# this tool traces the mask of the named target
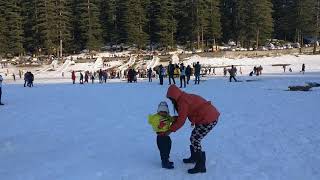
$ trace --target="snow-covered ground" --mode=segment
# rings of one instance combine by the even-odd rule
[[[152,83],[142,82],[135,84],[119,83],[79,85],[63,84],[36,84],[34,88],[24,88],[20,85],[8,84],[3,84],[3,101],[6,105],[0,107],[0,180],[104,180],[108,179],[125,180],[142,180],[146,179],[159,180],[181,180],[185,179],[204,180],[320,180],[320,122],[318,117],[320,104],[320,88],[315,88],[309,92],[293,92],[285,91],[289,85],[301,85],[309,81],[320,81],[320,73],[309,73],[305,75],[298,74],[290,75],[267,75],[260,77],[251,77],[258,81],[233,83],[229,83],[226,78],[218,77],[201,82],[198,86],[192,85],[188,86],[185,91],[198,94],[213,102],[220,111],[221,115],[219,123],[203,141],[203,148],[207,153],[207,174],[188,175],[186,171],[193,166],[182,164],[182,158],[189,156],[189,138],[191,131],[190,123],[186,123],[182,129],[172,135],[173,144],[171,158],[175,163],[175,170],[166,170],[161,168],[159,153],[156,146],[155,135],[147,122],[148,114],[155,113],[158,103],[166,98],[167,85],[159,86],[156,80]],[[249,79],[249,77],[238,77],[243,80]]]

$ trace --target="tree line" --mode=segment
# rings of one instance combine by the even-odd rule
[[[59,55],[59,48],[63,46],[63,52],[70,53],[75,53],[84,49],[93,50],[99,50],[106,45],[124,44],[142,49],[149,47],[155,47],[161,49],[172,49],[178,45],[183,45],[191,49],[196,48],[212,48],[216,45],[231,39],[245,47],[257,47],[268,39],[275,38],[293,42],[302,42],[303,37],[308,36],[318,37],[319,33],[319,0],[193,0],[0,0],[0,54],[22,55],[28,53],[55,54]]]

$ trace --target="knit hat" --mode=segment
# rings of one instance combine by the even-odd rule
[[[169,110],[167,102],[164,101],[160,102],[160,104],[158,106],[157,112],[167,112],[169,115]]]

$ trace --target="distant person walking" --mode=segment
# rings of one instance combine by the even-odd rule
[[[175,69],[175,65],[173,64],[172,64],[171,60],[168,66],[168,70],[169,80],[169,85],[171,85],[171,79],[172,79],[174,84],[175,84],[174,73]]]
[[[81,84],[85,83],[83,81],[84,77],[82,73],[80,71],[80,84]]]
[[[305,63],[304,65],[303,63],[301,72],[304,74],[305,72]]]
[[[223,72],[224,76],[227,76],[227,69],[228,68],[224,67]]]
[[[189,84],[190,79],[192,72],[192,70],[189,64],[186,69],[187,85],[188,84]]]
[[[89,79],[89,75],[88,72],[85,72],[85,81],[83,82],[88,83]]]
[[[2,98],[2,85],[3,79],[1,74],[0,76],[0,105],[4,105],[1,100]]]
[[[75,84],[76,76],[74,71],[72,71],[72,76],[71,76],[73,83],[74,84]]]
[[[237,79],[235,78],[237,70],[234,66],[233,64],[231,67],[231,69],[229,69],[229,72],[230,76],[229,80],[231,83],[233,78],[234,79],[236,83],[237,81]]]
[[[184,87],[185,89],[186,87],[186,77],[185,79],[186,73],[186,68],[183,63],[181,63],[180,68],[180,88]],[[184,86],[182,86],[182,83],[184,83]]]
[[[93,74],[92,72],[91,77],[92,84],[94,84],[95,79],[94,72]]]
[[[26,87],[27,83],[28,76],[28,72],[27,71],[24,75],[24,87]]]
[[[283,71],[286,72],[286,65],[283,65]]]
[[[148,76],[149,82],[152,82],[152,69],[150,67],[148,71]]]
[[[160,85],[163,85],[163,75],[164,77],[163,72],[163,67],[164,66],[160,65],[158,71],[160,83]]]
[[[194,66],[194,70],[195,80],[195,84],[199,84],[200,82],[200,76],[201,66],[198,61]]]

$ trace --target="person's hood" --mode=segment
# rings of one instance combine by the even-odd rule
[[[171,98],[175,100],[175,101],[179,101],[177,100],[182,96],[183,92],[184,91],[181,91],[176,85],[173,85],[169,86],[167,93],[167,98]]]

